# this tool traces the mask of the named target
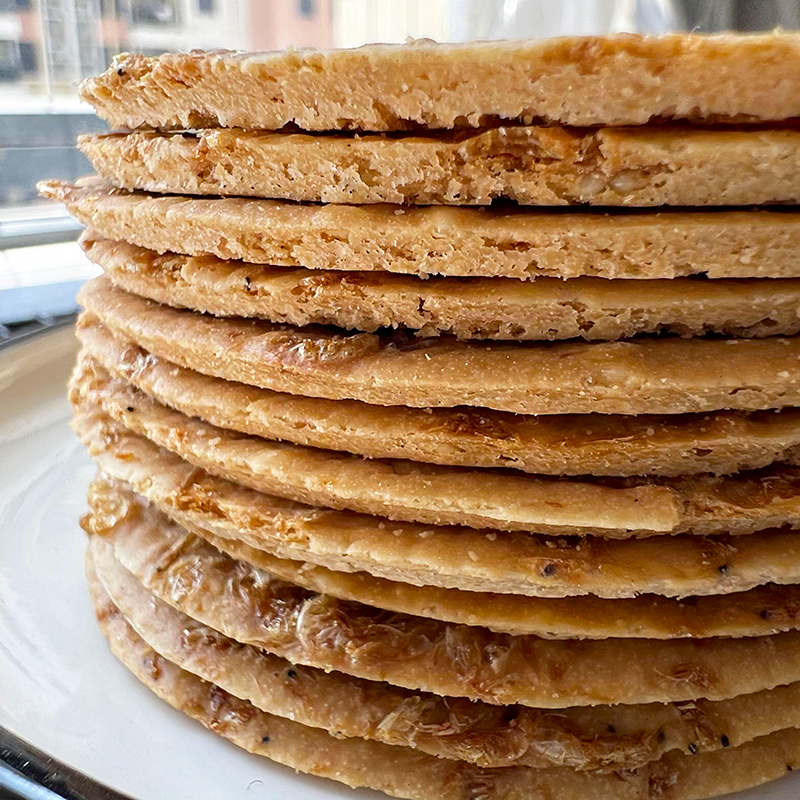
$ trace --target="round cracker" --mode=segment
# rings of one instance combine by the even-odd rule
[[[220,319],[166,307],[125,292],[102,276],[84,285],[78,297],[82,305],[112,331],[156,355],[203,373],[287,393],[334,399],[355,399],[379,405],[426,407],[478,406],[526,414],[571,413],[671,414],[731,408],[753,410],[800,405],[800,337],[775,337],[755,340],[651,339],[606,343],[570,342],[538,343],[465,342],[445,337],[414,339],[397,332],[387,335],[335,332],[329,329],[301,328],[235,318]]]
[[[592,594],[609,599],[631,597],[644,593],[683,597],[744,591],[764,583],[800,584],[800,533],[781,530],[760,532],[757,536],[715,537],[677,536],[622,540],[596,538],[555,538],[523,533],[501,533],[454,527],[432,527],[306,506],[266,495],[210,475],[147,440],[122,430],[107,438],[94,440],[89,452],[106,475],[123,482],[185,528],[204,536],[243,541],[280,557],[317,564],[341,572],[359,572],[414,585],[546,597],[559,597]],[[775,613],[776,625],[788,610]]]
[[[800,276],[800,213],[786,209],[632,212],[555,212],[513,206],[485,208],[379,205],[307,205],[254,198],[159,195],[122,191],[94,176],[76,182],[46,181],[37,185],[41,195],[64,203],[72,215],[107,238],[124,241],[157,251],[240,260],[256,264],[343,271],[407,273],[425,277],[432,275],[505,278],[532,280],[542,277],[571,278],[590,276],[614,279],[668,279],[696,274],[714,278],[792,278]]]
[[[264,266],[257,269],[241,262],[223,261],[213,256],[193,257],[169,253],[164,255],[124,242],[102,239],[87,231],[80,240],[85,252],[119,288],[172,307],[184,308],[225,317],[240,316],[302,326],[316,324],[373,332],[382,328],[401,328],[425,335],[451,334],[460,339],[525,340],[554,340],[578,338],[601,341],[616,340],[641,334],[668,333],[690,336],[717,333],[748,338],[796,334],[800,329],[800,280],[700,281],[686,279],[635,281],[580,278],[569,281],[543,277],[534,282],[497,279],[422,278],[374,273],[319,272]]]
[[[751,638],[656,641],[629,639],[583,640],[547,640],[530,636],[513,636],[380,610],[318,594],[278,580],[248,564],[230,558],[199,538],[175,526],[161,526],[156,530],[140,526],[129,505],[124,516],[94,520],[88,527],[114,546],[107,551],[93,553],[101,575],[132,574],[153,594],[191,617],[244,644],[251,644],[294,662],[444,696],[464,697],[500,705],[517,704],[545,708],[572,706],[682,701],[700,698],[720,700],[800,681],[800,631]]]
[[[584,770],[636,769],[674,750],[696,754],[739,745],[778,730],[800,726],[800,683],[722,701],[562,709],[557,712],[516,706],[506,707],[410,691],[391,686],[293,664],[249,645],[242,645],[178,611],[149,593],[131,575],[105,586],[97,574],[90,552],[110,546],[93,536],[86,562],[90,588],[97,609],[112,604],[150,647],[171,662],[267,712],[342,736],[364,738],[416,749],[440,757],[466,761],[490,768],[518,765],[540,768],[563,766]]]
[[[150,132],[98,134],[78,137],[78,145],[100,175],[121,188],[173,194],[247,196],[310,202],[358,204],[383,203],[434,205],[488,205],[497,200],[511,200],[523,205],[550,206],[578,205],[655,207],[662,206],[744,206],[797,202],[800,197],[800,132],[791,127],[751,129],[704,129],[680,126],[580,129],[556,127],[515,126],[437,135],[317,135],[225,129],[195,130],[174,135]]]
[[[647,594],[628,599],[606,599],[590,595],[560,598],[536,598],[505,594],[494,594],[433,587],[419,587],[379,578],[363,573],[343,573],[305,563],[281,559],[254,546],[254,540],[222,538],[206,533],[204,537],[214,546],[237,560],[245,561],[281,579],[321,593],[389,610],[461,624],[475,625],[514,635],[534,635],[544,638],[577,638],[581,639],[636,638],[656,639],[760,636],[800,628],[800,586],[765,585],[745,592],[688,598],[684,601]]]
[[[559,598],[541,598],[414,585],[379,578],[364,572],[340,572],[303,561],[281,558],[266,550],[262,541],[243,533],[236,539],[218,536],[193,525],[186,528],[236,560],[244,561],[277,578],[315,592],[392,611],[461,624],[474,625],[514,635],[534,635],[546,638],[640,638],[655,639],[759,636],[800,627],[800,587],[770,585],[731,594],[695,597],[683,601],[648,594],[628,599],[610,599],[587,596]],[[142,526],[156,528],[167,523],[167,518],[153,508],[141,509],[142,499],[134,496],[126,485],[97,479],[89,490],[91,513],[101,518],[118,513],[116,509],[137,506]]]
[[[560,800],[640,800],[644,793],[658,792],[660,800],[689,800],[742,789],[779,777],[800,764],[800,732],[793,729],[776,733],[732,749],[689,756],[673,753],[636,771],[599,775],[564,768],[534,769],[519,767],[488,771],[461,763],[432,757],[413,750],[360,739],[336,739],[325,732],[268,714],[179,668],[149,647],[111,603],[97,606],[98,622],[114,653],[134,675],[162,699],[243,748],[305,772],[338,780],[352,787],[367,786],[410,800],[429,800],[433,791],[440,800],[458,800],[479,795],[487,800],[522,800],[555,792]]]
[[[76,331],[84,347],[79,360],[93,369],[96,361],[117,378],[125,380],[163,404],[214,425],[265,438],[283,440],[319,448],[341,450],[374,458],[397,458],[455,466],[502,467],[543,474],[600,475],[684,475],[702,472],[721,474],[762,467],[777,461],[793,462],[800,444],[800,409],[744,413],[724,411],[693,415],[578,415],[524,416],[482,409],[423,409],[376,406],[349,400],[331,400],[279,393],[209,376],[176,365],[111,334],[102,324],[84,318]]]
[[[176,53],[152,57],[139,54],[120,54],[105,72],[82,83],[80,93],[112,127],[196,128],[204,124],[274,130],[292,122],[302,129],[325,131],[347,128],[381,131],[419,128],[482,127],[493,117],[522,121],[535,119],[581,126],[639,124],[658,119],[767,121],[800,116],[800,104],[792,87],[800,65],[800,44],[794,32],[755,34],[726,34],[713,36],[679,33],[656,37],[630,34],[445,45],[423,38],[400,45],[374,44],[352,49],[243,53],[224,51]]]
[[[777,466],[735,476],[619,479],[559,479],[517,473],[436,466],[407,461],[383,461],[253,437],[212,426],[161,405],[127,383],[110,377],[102,367],[92,370],[86,362],[71,380],[71,396],[77,419],[76,428],[86,428],[82,438],[88,446],[122,426],[148,438],[208,472],[260,491],[305,503],[384,516],[388,519],[556,534],[583,534],[619,538],[688,532],[697,535],[723,532],[740,535],[772,527],[800,525],[800,467]]]

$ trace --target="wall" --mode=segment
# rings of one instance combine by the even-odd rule
[[[255,50],[271,50],[282,49],[289,46],[327,48],[333,46],[332,15],[332,0],[249,0],[250,25],[249,30],[249,48]],[[308,16],[303,15],[304,10],[311,12]]]

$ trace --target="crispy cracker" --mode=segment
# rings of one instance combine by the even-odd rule
[[[475,527],[553,533],[589,532],[621,537],[638,534],[679,532],[685,526],[679,496],[663,486],[608,487],[581,481],[564,481],[510,472],[484,472],[403,462],[381,461],[245,436],[214,427],[170,410],[122,382],[106,377],[100,367],[96,373],[85,370],[73,378],[71,393],[76,419],[75,427],[87,447],[92,449],[97,441],[115,435],[120,426],[144,436],[211,473],[267,493],[310,504],[432,524],[459,524]],[[754,520],[738,519],[740,526],[753,526]]]
[[[797,202],[800,197],[800,132],[790,127],[752,130],[705,130],[687,127],[572,129],[548,127],[503,127],[472,133],[390,137],[371,135],[354,137],[214,129],[177,134],[141,133],[87,135],[79,138],[79,147],[99,174],[121,188],[173,194],[249,196],[299,201],[357,204],[380,203],[462,205],[487,205],[499,199],[526,205],[563,206],[581,204],[604,206],[733,206]]]
[[[342,736],[363,738],[414,748],[439,757],[461,760],[491,768],[518,765],[540,768],[559,766],[587,770],[635,769],[673,750],[705,752],[742,744],[773,731],[800,726],[800,683],[721,701],[562,709],[557,713],[517,706],[505,707],[418,692],[297,665],[231,639],[185,615],[149,593],[129,574],[105,587],[95,572],[91,552],[111,546],[92,536],[88,558],[90,589],[97,608],[113,603],[141,637],[163,657],[265,711]]]
[[[605,343],[531,343],[466,342],[444,337],[421,339],[395,334],[346,333],[335,329],[301,328],[237,318],[220,319],[165,307],[122,291],[102,276],[85,285],[78,296],[82,305],[114,333],[165,359],[206,374],[288,393],[335,399],[356,399],[375,404],[429,407],[468,405],[531,414],[570,413],[689,413],[728,408],[754,410],[800,405],[800,337],[777,337],[755,340],[660,339]]]
[[[367,573],[342,573],[301,562],[286,561],[237,539],[223,538],[206,533],[204,537],[218,549],[238,560],[246,561],[282,579],[322,593],[390,610],[462,624],[476,625],[515,635],[535,635],[544,638],[641,638],[652,639],[760,636],[800,628],[800,587],[768,585],[737,593],[689,598],[685,601],[645,594],[631,599],[603,599],[590,595],[562,598],[536,598],[414,586],[373,577]]]
[[[537,119],[574,125],[641,124],[655,118],[702,120],[778,120],[800,116],[800,104],[793,86],[800,66],[800,40],[795,33],[775,33],[752,35],[728,34],[713,36],[680,33],[662,37],[627,34],[598,37],[570,37],[510,42],[479,42],[444,45],[423,39],[400,45],[374,44],[351,50],[318,51],[308,50],[276,53],[192,52],[152,57],[128,54],[118,55],[105,73],[82,83],[80,93],[112,127],[192,128],[213,125],[276,129],[291,122],[304,129],[324,131],[345,128],[388,131],[419,127],[444,128],[483,125],[492,118],[526,121]]]
[[[682,533],[704,534],[717,533],[746,534],[773,527],[800,527],[800,468],[780,465],[730,476],[692,476],[672,478],[599,478],[565,479],[521,474],[510,470],[483,470],[431,465],[408,461],[379,460],[254,437],[210,425],[163,406],[125,382],[111,377],[102,367],[83,363],[72,379],[70,395],[75,411],[75,428],[90,451],[105,438],[116,436],[120,427],[146,437],[208,472],[263,492],[314,505],[380,515],[395,520],[568,535],[585,534],[616,538]]]
[[[82,237],[82,246],[89,256],[119,288],[163,304],[223,316],[251,317],[302,326],[316,324],[373,332],[382,328],[403,328],[428,337],[447,333],[460,339],[533,340],[585,339],[607,342],[640,334],[669,333],[690,336],[718,333],[748,338],[794,334],[800,331],[800,280],[700,281],[681,279],[649,281],[610,281],[597,278],[578,278],[567,282],[550,277],[527,282],[504,279],[430,279],[374,273],[316,272],[223,261],[213,256],[194,257],[172,254],[163,255],[123,242],[99,239],[90,231]]]
[[[37,185],[41,194],[64,203],[73,216],[106,238],[125,241],[157,251],[240,260],[257,264],[345,271],[409,273],[424,277],[431,275],[513,278],[527,280],[543,277],[572,278],[586,276],[620,279],[665,279],[698,274],[713,278],[800,278],[800,214],[791,210],[616,212],[573,212],[502,207],[488,208],[310,205],[251,198],[165,196],[121,191],[93,176],[76,182],[46,181]]]
[[[779,777],[800,764],[800,733],[793,730],[778,732],[735,748],[691,756],[672,753],[635,772],[623,772],[605,776],[558,768],[536,770],[522,767],[488,770],[430,756],[412,750],[359,739],[336,739],[325,732],[268,714],[181,669],[149,647],[112,604],[96,599],[96,616],[114,654],[149,688],[170,704],[241,747],[306,772],[334,779],[353,787],[368,786],[410,800],[429,800],[432,791],[442,800],[461,800],[465,797],[480,797],[484,800],[518,800],[557,792],[559,800],[640,800],[644,793],[658,792],[659,800],[684,800],[737,790]],[[94,580],[89,562],[90,582]]]
[[[364,455],[371,458],[397,458],[457,466],[502,467],[543,474],[602,475],[683,475],[703,472],[721,474],[756,468],[778,461],[794,462],[800,443],[800,409],[754,412],[723,411],[691,415],[562,415],[526,416],[475,408],[433,409],[376,406],[350,400],[331,400],[279,393],[208,376],[178,366],[111,334],[101,323],[84,318],[77,331],[84,348],[78,361],[91,370],[99,364],[116,377],[125,380],[163,404],[222,427],[258,436]]]
[[[744,592],[692,598],[684,601],[652,595],[612,600],[589,596],[547,599],[411,585],[376,577],[364,572],[339,572],[307,562],[280,558],[263,549],[258,540],[244,535],[239,539],[223,538],[193,526],[191,530],[234,559],[246,562],[282,580],[319,593],[384,609],[461,624],[482,626],[497,632],[553,638],[644,638],[653,639],[758,636],[800,627],[800,587],[767,585]],[[167,523],[165,517],[153,507],[142,510],[143,499],[135,497],[125,485],[97,479],[89,489],[90,507],[101,523],[108,513],[121,508],[140,515],[140,525],[156,528]]]
[[[553,538],[524,533],[501,533],[454,527],[432,527],[301,505],[266,495],[211,476],[144,438],[124,431],[94,442],[91,455],[106,475],[124,482],[182,526],[201,535],[242,542],[282,558],[304,561],[342,572],[364,571],[376,576],[415,585],[548,597],[591,594],[608,598],[635,597],[644,592],[678,597],[741,592],[766,583],[800,583],[800,534],[790,531],[762,531],[756,536],[695,537],[682,535],[634,540],[607,540],[596,537]],[[107,503],[109,516],[115,515],[114,503]]]
[[[675,639],[667,641],[642,639],[554,640],[494,633],[480,627],[457,625],[378,609],[316,593],[279,580],[250,565],[224,555],[202,539],[175,526],[143,529],[133,513],[99,520],[94,530],[114,546],[105,553],[95,552],[96,563],[107,584],[117,575],[132,574],[153,594],[189,616],[242,643],[251,644],[290,661],[444,696],[464,697],[499,705],[516,704],[541,708],[682,701],[698,699],[722,700],[800,681],[800,630],[750,638]]]

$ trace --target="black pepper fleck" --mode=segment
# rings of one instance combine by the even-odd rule
[[[245,286],[245,291],[250,292],[251,288],[251,278],[247,275],[244,280]]]
[[[617,733],[615,726],[608,724],[607,727],[607,732],[613,734]]]
[[[289,669],[288,669],[286,674],[288,678],[293,679],[297,678],[297,673],[295,669],[291,668]]]
[[[127,406],[127,411],[130,412],[134,412],[134,410],[135,410],[133,406]]]
[[[772,617],[772,613],[767,609],[765,609],[760,612],[760,615],[761,619],[766,620],[770,619]]]
[[[557,566],[553,563],[549,563],[543,568],[542,572],[543,576],[547,577],[551,576],[556,572]]]
[[[728,573],[729,569],[729,565],[727,564],[723,564],[718,567],[718,569],[719,573],[724,575]]]
[[[698,750],[699,749],[697,744],[695,743],[690,743],[688,746],[688,750],[690,754],[695,755],[693,754],[697,754]]]
[[[264,744],[269,743],[270,739],[271,738],[267,735],[268,736],[263,736],[261,740],[262,744]]]
[[[723,748],[726,748],[730,746],[730,741],[728,736],[724,734],[720,737],[720,742]]]

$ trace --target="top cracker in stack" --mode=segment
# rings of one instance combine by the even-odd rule
[[[800,58],[797,35],[706,38],[678,35],[656,40],[634,37],[513,44],[383,46],[336,53],[293,53],[259,56],[224,53],[175,55],[158,58],[121,56],[104,75],[83,85],[82,94],[113,126],[164,131],[205,128],[207,132],[184,139],[147,134],[87,139],[83,146],[97,167],[127,188],[263,196],[326,202],[401,202],[481,204],[502,196],[530,204],[676,205],[747,204],[777,201],[797,194],[796,133],[785,130],[719,133],[688,128],[666,130],[604,128],[652,122],[761,123],[799,116],[794,84]],[[363,137],[354,141],[252,133],[291,125],[310,131],[389,131],[460,129],[458,135],[393,139]],[[566,130],[562,125],[604,126],[591,131]]]
[[[534,205],[744,205],[790,200],[798,195],[797,132],[766,127],[755,132],[699,130],[684,123],[763,123],[799,116],[793,82],[800,64],[800,40],[796,35],[706,38],[678,35],[655,40],[624,36],[592,40],[558,40],[538,44],[418,45],[411,47],[369,47],[345,52],[246,56],[228,53],[175,55],[157,59],[123,56],[100,78],[85,83],[81,95],[115,126],[161,130],[207,129],[187,138],[146,133],[85,139],[82,147],[98,169],[126,188],[176,192],[232,194],[339,203],[410,203],[483,204],[502,197]],[[395,138],[360,136],[355,139],[255,133],[292,124],[310,131],[420,131],[420,135]],[[683,126],[665,129],[616,127],[665,119]],[[421,135],[429,129],[456,129],[456,134]]]
[[[409,798],[688,800],[756,785],[800,764],[800,533],[800,214],[788,207],[800,198],[799,36],[622,36],[527,43],[379,46],[329,53],[124,55],[81,92],[119,132],[81,140],[101,177],[42,187],[90,227],[82,244],[106,274],[82,291],[81,357],[71,384],[75,428],[103,472],[90,489],[88,574],[100,623],[119,657],[159,695],[240,745],[300,769]]]
[[[260,54],[220,52],[165,55],[157,58],[134,55],[119,56],[105,74],[82,85],[81,94],[113,128],[172,130],[215,127],[275,130],[291,124],[308,131],[398,131],[424,129],[480,128],[505,123],[532,124],[537,122],[575,126],[638,125],[660,120],[699,122],[756,123],[785,120],[800,116],[796,83],[800,60],[800,35],[783,33],[752,36],[725,35],[708,37],[679,34],[657,38],[626,35],[592,38],[567,38],[530,42],[494,42],[442,45],[423,40],[400,46],[375,45],[335,52],[301,51]]]

